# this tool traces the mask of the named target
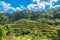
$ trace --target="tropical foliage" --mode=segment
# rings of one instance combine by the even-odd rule
[[[55,8],[57,9],[52,9],[44,11],[38,11],[40,10],[35,11],[27,10],[20,10],[22,11],[19,10],[12,13],[8,13],[6,12],[0,13],[0,39],[3,40],[60,40],[60,8]]]

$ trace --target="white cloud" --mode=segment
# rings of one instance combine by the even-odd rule
[[[60,5],[56,5],[55,7],[60,7]]]
[[[16,10],[23,10],[19,7],[17,7]]]
[[[33,9],[37,9],[37,8],[41,9],[45,9],[45,4],[44,3],[40,3],[38,4],[30,4],[26,7],[30,10]]]
[[[36,7],[38,5],[34,4],[30,4],[26,7],[30,10]]]
[[[37,6],[41,9],[41,8],[44,9],[45,9],[45,4],[43,3],[41,3]]]
[[[50,3],[59,1],[57,0],[50,0]]]
[[[11,7],[11,4],[7,3],[6,3],[3,1],[1,1],[0,4],[3,8],[4,11],[9,11],[7,10],[11,9],[15,11],[16,11],[14,7]]]
[[[7,4],[11,6],[11,4],[9,3]]]
[[[28,9],[31,9],[29,10],[36,8],[36,6],[38,10],[38,8],[41,9],[45,9],[47,4],[48,5],[51,7],[49,9],[55,6],[53,6],[54,3],[58,3],[56,2],[60,0],[46,0],[48,1],[44,0],[34,0],[32,1],[37,3],[38,4],[33,4],[33,3],[28,5],[28,7],[27,5]],[[56,6],[57,8],[57,5]]]
[[[20,5],[20,7],[22,10],[27,8],[23,5]]]
[[[7,10],[11,9],[15,11],[17,10],[13,7],[11,7]]]
[[[18,7],[14,8],[13,6],[12,8],[10,3],[7,3],[3,1],[1,1],[0,4],[2,7],[4,11],[8,11],[10,9],[14,11],[18,10],[22,10]]]
[[[0,3],[2,6],[4,10],[5,11],[6,11],[10,8],[10,4],[8,4],[3,1],[1,2]]]
[[[52,8],[56,8],[60,7],[60,5],[56,5],[54,6],[50,7]]]

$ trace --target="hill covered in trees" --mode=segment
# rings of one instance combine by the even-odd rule
[[[57,9],[45,10],[47,11],[42,11],[36,10],[38,11],[26,10],[19,10],[12,13],[8,13],[6,12],[0,13],[0,39],[3,40],[9,40],[9,38],[12,40],[12,39],[19,40],[45,40],[43,39],[48,40],[60,40],[60,8],[55,8]]]

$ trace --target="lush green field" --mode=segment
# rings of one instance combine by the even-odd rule
[[[46,11],[33,11],[27,10],[17,11],[12,13],[8,13],[6,12],[0,13],[0,40],[60,40],[60,8],[55,8],[57,9],[53,9]]]

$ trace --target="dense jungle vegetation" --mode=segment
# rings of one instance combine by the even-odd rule
[[[60,8],[54,8],[56,9],[51,9],[46,11],[42,11],[36,10],[38,11],[26,10],[18,10],[12,13],[3,12],[2,14],[0,11],[0,40],[60,40]]]

